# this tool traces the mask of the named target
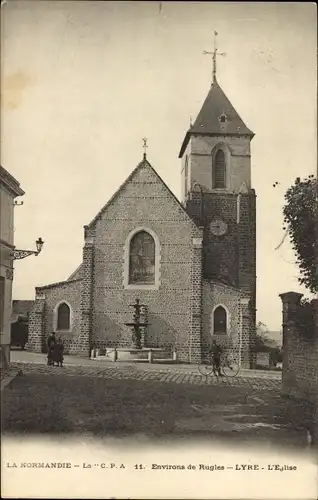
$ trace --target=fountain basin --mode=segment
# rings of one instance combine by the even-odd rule
[[[176,361],[176,359],[172,352],[168,349],[164,348],[154,348],[144,347],[140,349],[136,348],[132,346],[130,347],[106,348],[105,355],[99,355],[91,359],[110,361],[143,362],[147,362],[151,363],[156,362],[166,362],[170,363]]]
[[[130,348],[117,348],[118,360],[127,361],[149,360],[149,352],[152,352],[154,359],[163,359],[169,357],[171,357],[171,353],[166,350],[168,349],[158,348],[149,348],[143,347],[140,349],[134,347]]]
[[[145,327],[150,325],[149,323],[143,322],[139,323],[129,322],[127,323],[123,323],[127,326],[136,327]]]

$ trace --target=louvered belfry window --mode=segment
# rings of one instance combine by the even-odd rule
[[[223,151],[222,150],[218,150],[215,156],[214,162],[213,175],[213,187],[217,189],[224,188],[226,187],[226,168],[225,155]]]
[[[130,244],[129,267],[129,284],[155,284],[155,242],[152,236],[146,231],[140,231],[132,237]]]
[[[65,303],[63,303],[58,307],[57,318],[57,330],[69,330],[70,328],[70,310],[69,306]]]

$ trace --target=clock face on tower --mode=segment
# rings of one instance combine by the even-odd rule
[[[220,236],[224,235],[227,231],[227,226],[226,222],[219,218],[216,218],[212,220],[210,224],[210,230],[213,235]]]

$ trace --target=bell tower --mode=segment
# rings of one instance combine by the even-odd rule
[[[256,196],[251,183],[251,144],[254,134],[245,124],[220,86],[216,77],[216,48],[213,54],[213,80],[207,96],[197,117],[186,133],[180,150],[182,187],[182,202],[190,217],[194,219],[198,225],[204,227],[203,252],[203,278],[209,282],[220,282],[240,290],[246,299],[248,296],[249,332],[255,332],[256,314]]]
[[[241,190],[251,189],[251,165],[250,144],[254,134],[248,129],[215,79],[210,89],[196,120],[186,133],[179,155],[182,162],[182,200],[184,204],[194,184],[199,184],[206,193],[237,193]]]
[[[211,87],[193,126],[191,123],[182,144],[179,156],[182,160],[182,202],[186,203],[187,198],[194,185],[199,185],[204,192],[238,193],[241,189],[246,190],[251,189],[250,143],[255,134],[247,127],[217,82],[216,73],[217,56],[225,56],[226,54],[218,51],[216,42],[218,33],[214,30],[214,48],[213,52],[204,51],[204,55],[212,55],[212,80]]]

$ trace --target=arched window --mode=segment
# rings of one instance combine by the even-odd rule
[[[141,284],[150,285],[155,284],[155,242],[152,236],[146,231],[143,230],[136,233],[132,238],[130,242],[129,253],[129,284],[134,284],[143,285]]]
[[[214,310],[213,319],[213,333],[216,334],[226,334],[227,332],[227,313],[223,306],[219,306]]]
[[[219,149],[216,154],[214,159],[213,172],[213,188],[219,189],[221,188],[225,188],[226,186],[226,167],[225,154],[223,150]]]
[[[57,312],[57,330],[69,330],[70,328],[70,307],[64,302],[59,305]]]

